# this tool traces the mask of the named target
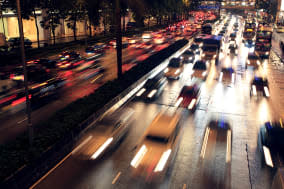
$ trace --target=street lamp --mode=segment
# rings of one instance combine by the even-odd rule
[[[32,145],[33,139],[33,129],[31,119],[31,109],[29,96],[28,85],[27,70],[25,58],[24,39],[23,26],[21,14],[20,0],[18,0],[16,1],[17,7],[18,25],[19,28],[20,40],[21,59],[24,71],[24,85],[25,89],[26,105],[26,109],[28,125],[29,138],[29,142],[31,146]]]

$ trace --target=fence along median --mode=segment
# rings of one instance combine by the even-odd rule
[[[84,128],[81,123],[90,117],[95,112],[99,111],[106,104],[153,69],[189,42],[184,39],[176,42],[168,47],[153,55],[144,61],[138,64],[132,69],[125,73],[121,79],[117,79],[108,82],[102,86],[93,93],[70,104],[63,109],[57,112],[46,121],[36,126],[36,128],[41,128],[36,133],[34,140],[34,144],[32,148],[29,147],[29,142],[26,134],[21,135],[14,141],[4,145],[0,145],[0,182],[4,189],[6,187],[12,188],[20,186],[24,188],[25,183],[17,180],[23,176],[32,180],[36,180],[40,177],[42,173],[38,173],[44,169],[48,170],[69,152],[60,153],[55,156],[56,160],[51,159],[52,154],[56,153],[74,137],[74,135],[78,135]],[[38,166],[44,163],[44,167],[39,171]],[[34,170],[37,170],[37,175],[33,174]],[[34,183],[31,180],[30,183]]]

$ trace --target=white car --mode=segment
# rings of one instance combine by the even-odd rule
[[[144,178],[147,182],[160,181],[164,176],[175,157],[178,149],[180,138],[180,125],[179,127],[180,114],[175,112],[160,112],[154,119],[146,131],[142,139],[137,148],[137,151],[130,164],[132,169],[132,173],[134,177]]]
[[[93,129],[89,131],[89,133],[78,145],[73,151],[72,154],[80,159],[87,160],[96,160],[100,158],[103,154],[110,150],[118,144],[124,137],[127,133],[130,128],[131,123],[132,119],[132,115],[134,114],[134,110],[126,108],[105,116],[99,121],[95,124]]]

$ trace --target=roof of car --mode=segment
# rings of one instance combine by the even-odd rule
[[[156,136],[165,138],[169,138],[172,134],[176,127],[179,119],[179,115],[178,114],[174,114],[172,115],[162,112],[164,113],[159,113],[149,127],[149,129],[147,135]]]

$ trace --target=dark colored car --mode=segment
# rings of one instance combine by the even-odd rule
[[[235,40],[236,36],[236,33],[231,33],[230,35],[230,39],[233,40]]]
[[[181,56],[181,58],[184,64],[185,63],[193,63],[195,58],[195,53],[194,55],[193,51],[190,50],[186,50]]]
[[[51,60],[43,58],[41,59],[39,59],[28,61],[27,64],[38,64],[44,67],[49,69],[56,68],[57,62],[55,60]]]
[[[194,43],[190,46],[190,48],[189,49],[193,52],[197,54],[200,54],[199,45],[198,45]]]
[[[167,82],[165,77],[163,77],[160,73],[159,75],[153,78],[147,80],[146,82],[140,91],[136,94],[136,98],[141,98],[147,100],[151,100],[157,98],[162,92]]]
[[[59,56],[60,61],[62,61],[66,60],[70,61],[81,58],[80,54],[74,51],[63,51]]]
[[[244,41],[246,47],[251,48],[255,45],[254,41],[250,39]]]
[[[12,37],[8,39],[8,43],[10,47],[15,48],[19,48],[20,46],[20,37]],[[32,41],[30,39],[26,38],[24,38],[24,46],[28,48],[30,48],[32,44]]]
[[[230,44],[228,48],[229,48],[229,52],[234,55],[237,55],[238,53],[238,48],[236,44]]]
[[[283,141],[284,135],[284,129],[282,121],[281,120],[278,122],[267,122],[261,127],[259,135],[261,144],[261,148],[260,149],[263,154],[265,162],[266,165],[273,168],[274,167],[278,167],[282,165],[283,165],[284,155],[284,139]]]
[[[51,78],[51,75],[40,65],[32,64],[28,64],[27,67],[27,74],[29,82],[33,83],[34,82],[42,82],[47,80]],[[15,81],[23,82],[24,81],[24,77],[23,66],[18,66],[11,71],[10,75],[10,79],[14,80]]]
[[[197,84],[192,84],[194,85],[184,86],[182,89],[180,93],[178,99],[177,97],[176,105],[182,107],[187,108],[189,110],[195,110],[198,104],[200,99],[199,100],[200,92],[200,86]]]
[[[251,83],[250,96],[256,96],[261,95],[265,97],[270,97],[269,86],[268,87],[268,82],[267,78],[263,77],[254,77],[254,78]]]
[[[104,54],[106,46],[107,45],[103,44],[101,45],[96,45],[87,47],[85,51],[87,53],[95,53],[99,55],[100,55]]]

